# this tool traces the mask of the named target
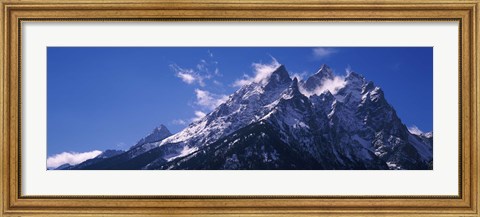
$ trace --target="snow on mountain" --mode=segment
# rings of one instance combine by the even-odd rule
[[[99,166],[89,168],[96,169],[100,168],[157,169],[383,169],[432,169],[433,161],[433,141],[432,134],[418,135],[410,132],[397,115],[393,107],[389,105],[381,88],[357,73],[351,71],[344,77],[335,75],[327,65],[322,65],[318,71],[304,81],[299,81],[296,77],[292,80],[284,65],[280,65],[272,70],[261,82],[252,82],[243,86],[210,113],[192,123],[183,130],[173,135],[162,125],[140,141],[126,152],[107,159]]]
[[[334,79],[333,70],[329,67],[327,65],[323,64],[320,69],[306,80],[304,86],[305,90],[310,91],[310,92],[314,91],[319,87],[323,86],[323,84],[326,80],[330,80]]]
[[[200,120],[190,124],[187,128],[176,134],[167,138],[157,145],[161,146],[165,144],[173,143],[183,146],[193,147],[206,145],[243,127],[260,119],[268,110],[263,108],[268,106],[280,97],[284,89],[290,85],[291,79],[286,69],[283,65],[273,71],[267,82],[263,83],[252,83],[243,87],[230,96],[228,100],[219,106],[212,112],[208,114]]]
[[[101,159],[109,158],[122,153],[125,151],[119,150],[112,150],[108,149],[110,150],[106,150],[96,157],[96,158]]]

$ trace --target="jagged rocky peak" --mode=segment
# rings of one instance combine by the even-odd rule
[[[332,79],[334,75],[333,76],[333,71],[328,65],[324,64],[322,64],[320,68],[314,75],[315,76],[327,79]]]
[[[302,94],[299,89],[298,83],[299,83],[297,78],[295,77],[292,81],[289,87],[285,91],[284,99],[285,97],[290,98],[295,96],[299,96],[302,95]]]
[[[327,90],[318,95],[314,94],[309,97],[312,101],[313,102],[317,104],[320,103],[331,104],[335,100],[335,96],[328,90]]]
[[[265,90],[273,89],[277,87],[291,82],[292,81],[288,72],[284,65],[280,65],[276,70],[272,72],[268,80],[266,81]]]
[[[352,71],[348,72],[346,77],[345,78],[345,87],[342,89],[348,90],[347,93],[356,92],[352,94],[361,94],[362,91],[367,83],[367,82],[363,75],[360,74]],[[375,87],[372,82],[372,84],[371,88],[375,88]]]
[[[291,81],[289,74],[285,66],[284,65],[280,65],[276,70],[272,72],[272,76],[276,76],[276,79],[281,80],[286,80]]]
[[[367,82],[363,87],[362,90],[362,94],[364,94],[373,90],[376,88],[375,84],[371,81]]]
[[[305,87],[308,91],[312,91],[316,89],[319,86],[323,84],[324,80],[333,79],[334,77],[333,71],[328,65],[324,64],[322,64],[319,70],[314,74],[307,79],[305,83]]]
[[[314,94],[309,97],[310,100],[313,105],[316,112],[322,115],[326,115],[331,112],[332,106],[336,100],[335,96],[329,91],[328,90],[323,92],[319,95]]]
[[[296,76],[292,81],[292,84],[290,86],[291,89],[298,89],[298,80]]]
[[[365,77],[362,75],[356,72],[353,71],[349,71],[351,72],[348,72],[346,78],[344,79],[348,82],[355,82],[362,83],[366,82]]]
[[[370,90],[370,96],[373,101],[382,100],[384,100],[384,94],[383,90],[379,87],[375,87],[371,92]]]
[[[172,135],[172,134],[167,128],[167,127],[162,124],[161,125],[153,129],[153,130],[150,134],[138,141],[136,145],[131,148],[135,147],[140,146],[147,143],[157,142],[162,140]]]
[[[171,133],[168,129],[167,127],[162,124],[161,125],[153,129],[152,133],[147,136],[147,137],[151,137],[153,139],[157,138],[160,139],[164,139],[159,137],[163,137],[171,135]]]
[[[433,140],[432,135],[418,136],[411,135],[384,97],[381,89],[358,73],[350,72],[344,77],[334,75],[332,69],[325,64],[305,81],[301,81],[297,78],[291,78],[285,66],[281,65],[272,72],[268,78],[244,86],[231,95],[228,101],[220,105],[200,121],[191,124],[181,131],[172,136],[166,127],[161,125],[126,152],[106,159],[94,159],[88,162],[89,168],[178,169],[387,169],[431,169]],[[322,85],[333,85],[337,88],[323,88]],[[303,95],[308,88],[310,93]]]
[[[344,83],[343,87],[339,89],[337,93],[335,95],[337,100],[341,101],[339,102],[350,104],[350,106],[356,106],[356,103],[360,102],[362,99],[362,94],[364,94],[364,90],[367,83],[367,81],[362,75],[352,71],[350,71],[344,79]],[[374,89],[374,86],[370,87]]]
[[[156,132],[166,132],[170,133],[167,127],[162,124],[161,125],[155,128],[154,128],[153,132],[155,133]]]

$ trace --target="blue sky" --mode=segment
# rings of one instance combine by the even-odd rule
[[[48,47],[47,55],[47,152],[49,156],[65,152],[86,152],[94,150],[119,149],[127,149],[141,138],[151,132],[154,127],[164,124],[173,134],[182,129],[192,120],[203,113],[207,113],[226,96],[238,89],[234,82],[254,76],[254,63],[267,64],[272,63],[272,57],[285,66],[291,75],[297,74],[305,77],[316,72],[321,65],[325,63],[335,70],[336,75],[345,75],[348,68],[363,75],[384,90],[387,101],[394,107],[402,121],[408,126],[416,126],[425,132],[432,130],[433,120],[433,48],[382,47],[378,48],[340,47],[317,48],[307,47],[111,47]]]

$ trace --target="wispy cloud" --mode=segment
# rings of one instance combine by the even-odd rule
[[[416,135],[420,135],[424,133],[424,132],[417,127],[418,126],[413,125],[409,127],[408,126],[408,131],[413,134]]]
[[[71,165],[76,165],[85,161],[89,159],[91,159],[97,156],[102,153],[102,152],[98,150],[94,150],[94,151],[79,153],[75,152],[64,152],[47,158],[47,168],[56,168],[62,165],[67,163]]]
[[[177,77],[181,79],[184,82],[191,85],[198,85],[204,88],[207,84],[207,81],[217,76],[222,76],[218,67],[218,62],[214,60],[214,56],[212,52],[207,51],[207,58],[199,60],[199,62],[193,67],[183,67],[176,64],[171,64],[170,67]]]
[[[313,56],[317,59],[323,59],[328,57],[334,54],[338,53],[338,50],[333,48],[317,47],[319,48],[313,48],[312,51]]]
[[[351,66],[349,65],[347,65],[345,69],[345,70],[347,73],[347,74],[352,72],[353,71]]]
[[[210,93],[210,92],[205,90],[195,89],[196,99],[196,104],[206,109],[211,110],[212,110],[224,102],[228,99],[228,95]]]
[[[306,71],[305,71],[301,73],[293,73],[291,77],[293,80],[293,78],[297,78],[299,81],[303,80],[308,76],[308,72]]]
[[[188,84],[197,84],[203,87],[205,86],[205,82],[204,81],[205,77],[199,74],[199,73],[192,69],[188,69],[182,68],[179,66],[175,64],[173,64],[169,67],[176,73],[174,74],[184,82]]]
[[[267,80],[276,69],[281,65],[275,58],[271,56],[271,62],[266,64],[258,63],[253,63],[252,66],[254,74],[253,78],[245,74],[243,79],[236,80],[233,84],[234,87],[239,87],[252,83],[252,82],[261,83]]]
[[[318,87],[311,91],[307,90],[301,86],[299,88],[300,92],[308,97],[314,95],[319,95],[327,91],[327,89],[330,93],[335,94],[342,88],[346,85],[346,82],[345,77],[341,76],[334,76],[333,79],[326,79],[322,80],[322,85],[318,86]]]
[[[323,81],[323,83],[320,87],[316,88],[315,92],[317,95],[326,91],[327,90],[331,92],[332,94],[336,94],[338,90],[339,90],[345,86],[346,84],[345,78],[340,76],[336,76],[332,79],[328,79]]]
[[[207,90],[195,89],[196,100],[195,103],[198,107],[199,106],[200,110],[195,110],[194,115],[195,113],[195,117],[191,119],[193,120],[191,121],[197,121],[204,117],[207,113],[203,111],[207,111],[209,112],[213,110],[221,104],[228,100],[228,96],[227,95],[219,94],[215,94],[208,91]]]
[[[181,119],[176,119],[172,121],[173,124],[178,125],[186,125],[188,121],[194,121],[199,120],[207,114],[205,113],[211,111],[228,99],[227,95],[212,92],[209,90],[222,90],[223,83],[218,78],[223,76],[218,66],[219,62],[215,60],[215,55],[209,50],[207,50],[205,59],[200,59],[195,65],[189,68],[179,66],[173,63],[171,67],[177,77],[178,77],[184,82],[188,84],[201,86],[194,91],[195,97],[195,102],[191,105],[194,110],[194,116],[191,120]],[[214,87],[209,86],[214,84]]]
[[[194,112],[195,116],[192,120],[193,121],[197,121],[204,117],[205,115],[206,117],[206,113],[205,113],[201,111],[196,111]]]

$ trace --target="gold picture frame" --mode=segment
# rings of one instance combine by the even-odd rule
[[[426,1],[406,0],[355,1],[351,0],[330,1],[326,0],[254,0],[238,1],[234,0],[204,1],[181,0],[175,1],[135,0],[1,0],[2,34],[1,72],[0,77],[2,93],[0,97],[1,129],[1,208],[0,216],[183,216],[187,215],[212,216],[368,216],[376,215],[409,216],[479,216],[479,139],[478,124],[480,98],[478,68],[479,58],[478,53],[479,1],[431,0]],[[96,21],[162,21],[160,20],[177,21],[301,21],[307,22],[318,21],[338,22],[349,21],[366,21],[377,22],[454,21],[459,23],[459,50],[460,101],[459,110],[460,118],[459,195],[445,196],[266,196],[27,196],[21,195],[21,141],[20,137],[21,85],[21,22],[50,21],[77,21],[81,22]]]

